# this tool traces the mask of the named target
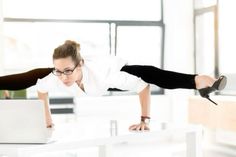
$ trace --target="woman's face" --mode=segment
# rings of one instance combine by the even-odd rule
[[[71,86],[72,84],[76,82],[80,82],[82,79],[82,71],[80,65],[75,65],[75,64],[70,56],[66,58],[54,59],[53,63],[55,68],[53,72],[56,76],[58,76],[61,81],[67,86]]]

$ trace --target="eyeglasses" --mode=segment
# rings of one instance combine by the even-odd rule
[[[78,65],[78,63],[73,69],[69,69],[62,71],[60,71],[54,68],[52,72],[53,74],[57,76],[61,76],[62,74],[67,75],[71,75],[74,71]]]

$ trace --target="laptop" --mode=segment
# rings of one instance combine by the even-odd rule
[[[50,138],[48,129],[46,127],[45,115],[44,104],[42,100],[33,100],[14,99],[10,100],[0,100],[0,143],[46,143],[48,142]]]

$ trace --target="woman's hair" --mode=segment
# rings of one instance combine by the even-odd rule
[[[66,40],[64,44],[61,45],[54,49],[53,58],[53,60],[63,58],[71,57],[73,61],[75,64],[76,65],[80,64],[82,60],[83,63],[83,60],[80,54],[80,44],[75,42],[76,41]]]

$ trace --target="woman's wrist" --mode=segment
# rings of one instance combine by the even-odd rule
[[[49,125],[48,123],[47,128],[54,128],[54,124],[52,123],[50,124]]]
[[[150,118],[151,120],[150,116],[141,116],[141,122],[147,124],[151,123],[150,122]]]

